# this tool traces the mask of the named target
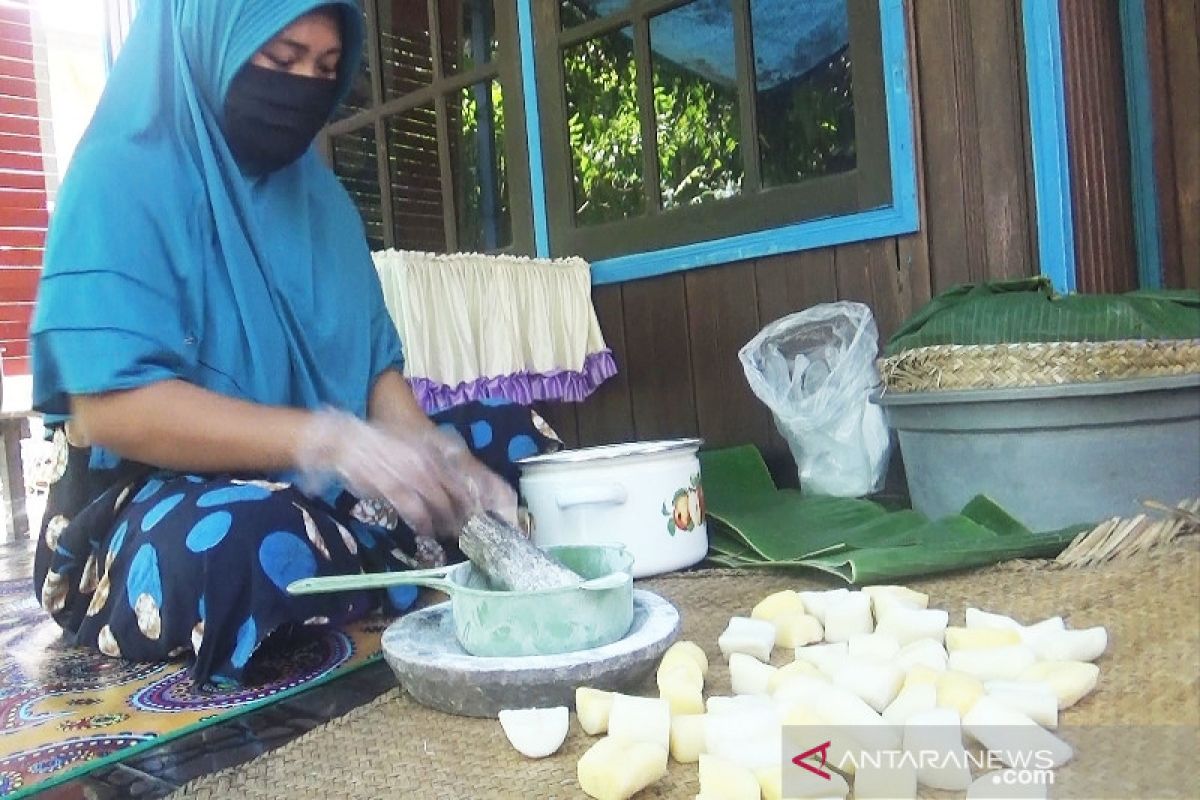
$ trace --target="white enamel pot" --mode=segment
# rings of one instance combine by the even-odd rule
[[[622,545],[634,556],[633,577],[645,577],[691,566],[704,558],[709,548],[697,451],[702,443],[698,438],[600,446],[534,456],[519,461],[521,494],[532,519],[533,541],[540,546],[613,543]]]

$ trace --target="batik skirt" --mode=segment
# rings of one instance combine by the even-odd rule
[[[295,596],[286,593],[287,585],[300,578],[431,567],[462,559],[456,547],[414,534],[387,504],[342,494],[332,503],[311,497],[290,484],[251,475],[202,475],[163,471],[125,462],[109,470],[92,467],[90,449],[70,446],[62,429],[56,429],[50,490],[35,559],[34,591],[71,643],[94,648],[108,655],[144,662],[190,657],[193,680],[199,685],[242,683],[254,653],[268,636],[300,626],[341,625],[379,607],[400,614],[416,600],[417,587],[397,587],[386,592],[349,592]],[[433,415],[438,426],[461,437],[477,458],[515,486],[518,475],[515,459],[557,448],[561,442],[536,414],[516,404],[470,403]]]

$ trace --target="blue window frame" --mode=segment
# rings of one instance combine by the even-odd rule
[[[1041,272],[1050,279],[1056,289],[1064,293],[1074,291],[1076,284],[1073,217],[1071,201],[1071,179],[1069,167],[1061,25],[1058,0],[1023,0],[1023,25],[1025,34],[1026,66],[1030,111],[1031,143]]]
[[[913,232],[919,225],[906,23],[903,0],[878,0],[887,134],[886,139],[891,200],[870,208],[805,220],[766,229],[646,251],[593,259],[593,281],[600,285],[751,258]],[[517,0],[526,114],[535,244],[538,255],[551,255],[555,250],[549,218],[544,126],[536,89],[547,82],[539,73],[534,36],[546,34],[535,29],[534,0]]]

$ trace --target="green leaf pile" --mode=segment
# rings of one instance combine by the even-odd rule
[[[776,488],[757,448],[750,445],[700,453],[708,513],[711,562],[733,568],[813,568],[860,585],[987,565],[1009,559],[1054,557],[1090,525],[1082,524],[1050,532],[1032,532],[986,496],[976,496],[957,514],[933,521],[913,510],[889,511],[869,500],[802,495],[798,490]]]

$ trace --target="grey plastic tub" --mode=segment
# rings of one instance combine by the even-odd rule
[[[1174,504],[1183,499],[1200,496],[1200,374],[1029,388],[885,394],[880,400],[899,439],[913,508],[933,518],[957,512],[976,494],[987,494],[1035,532],[1139,513],[1143,498]]]

